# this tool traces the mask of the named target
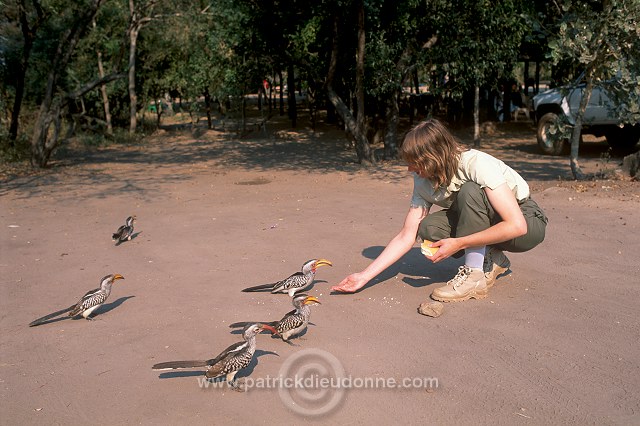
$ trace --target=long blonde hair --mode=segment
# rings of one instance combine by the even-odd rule
[[[435,187],[449,184],[457,171],[460,159],[460,155],[465,149],[450,132],[441,121],[431,118],[418,124],[408,131],[400,148],[400,156],[409,164],[413,165],[432,181]]]

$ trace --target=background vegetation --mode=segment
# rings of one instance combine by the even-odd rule
[[[158,125],[177,108],[191,114],[194,125],[204,116],[210,129],[220,117],[245,120],[247,95],[257,96],[263,121],[273,114],[288,114],[292,127],[299,125],[298,109],[302,98],[312,127],[320,118],[345,128],[346,136],[354,141],[359,162],[376,162],[372,144],[384,144],[384,158],[396,157],[401,116],[411,122],[424,115],[443,115],[451,125],[475,124],[477,142],[479,121],[496,119],[498,100],[508,111],[512,85],[531,95],[540,90],[541,84],[560,85],[586,69],[590,84],[616,72],[623,76],[616,90],[622,95],[640,91],[639,31],[640,0],[567,1],[501,0],[267,0],[0,0],[0,142],[5,161],[27,154],[35,167],[45,167],[54,149],[80,132],[104,139],[135,139],[144,136],[145,128],[138,121],[145,116]],[[638,104],[631,104],[618,114],[627,122],[640,121]]]

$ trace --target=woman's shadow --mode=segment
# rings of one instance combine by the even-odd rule
[[[421,252],[420,247],[415,247],[410,250],[396,262],[365,285],[360,291],[386,281],[400,274],[405,275],[402,281],[407,284],[415,288],[420,288],[433,284],[446,282],[453,276],[458,267],[463,263],[461,259],[450,257],[436,264],[432,264]],[[373,246],[363,249],[362,254],[364,257],[372,260],[377,258],[385,248],[384,246]],[[333,294],[341,294],[334,291]]]

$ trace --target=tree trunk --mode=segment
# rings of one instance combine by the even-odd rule
[[[31,165],[43,168],[47,165],[51,154],[58,144],[58,139],[60,123],[60,114],[63,102],[61,98],[55,96],[59,76],[64,73],[80,38],[93,20],[99,8],[104,0],[94,0],[90,7],[85,8],[84,13],[77,18],[61,40],[58,45],[47,79],[46,89],[34,127],[34,131],[31,140],[32,150]],[[56,127],[50,139],[49,137],[49,129],[52,123]]]
[[[130,45],[128,65],[129,63],[129,77],[128,86],[130,105],[130,123],[129,134],[135,133],[137,126],[137,98],[135,82],[136,52],[138,35],[141,30],[147,23],[151,22],[152,17],[140,17],[141,11],[136,9],[134,0],[129,0],[130,20],[128,31]],[[147,9],[145,12],[150,12],[157,2],[157,0],[151,0],[145,3],[143,7]]]
[[[289,63],[287,71],[288,103],[288,115],[292,123],[292,127],[295,128],[297,124],[297,113],[295,87],[295,81],[294,68],[293,63]]]
[[[401,76],[396,87],[389,95],[387,100],[384,145],[384,155],[385,159],[397,158],[397,131],[399,123],[399,106],[402,84],[407,75],[414,74],[416,89],[416,95],[409,98],[415,98],[415,101],[419,101],[420,97],[419,90],[419,82],[417,78],[417,72],[414,64],[409,65],[412,61],[411,49],[407,48],[402,54],[396,64],[396,68]],[[433,36],[427,42],[423,44],[422,49],[430,49],[437,41],[437,36]],[[410,113],[410,120],[413,122],[414,109]],[[411,108],[415,108],[415,103],[412,103]]]
[[[279,114],[280,116],[284,115],[284,83],[282,74],[282,70],[278,72],[279,82],[279,89],[280,87],[279,94]]]
[[[25,0],[19,0],[18,5],[20,25],[24,40],[21,59],[19,65],[19,71],[16,76],[14,105],[12,110],[11,119],[9,130],[9,139],[11,146],[14,146],[14,142],[17,138],[19,126],[19,119],[25,86],[25,80],[31,51],[37,31],[44,19],[44,13],[38,1],[32,1],[38,16],[34,24],[31,28],[27,18]]]
[[[105,120],[107,124],[107,135],[113,135],[112,121],[111,118],[109,100],[106,87],[106,84],[102,84],[100,89],[102,94],[103,104],[105,115]],[[101,52],[97,52],[98,60],[99,77],[104,79],[104,71],[102,61],[102,56]]]
[[[387,101],[386,116],[386,129],[384,137],[384,158],[387,160],[396,158],[397,154],[397,132],[399,121],[399,108],[398,97],[400,93],[398,89]]]
[[[128,80],[128,86],[130,106],[130,122],[129,133],[132,134],[136,132],[137,124],[137,97],[135,83],[135,70],[136,48],[137,40],[139,29],[136,25],[129,33],[130,39],[129,61]]]
[[[356,121],[358,129],[361,133],[366,134],[365,125],[366,127],[366,120],[364,96],[364,66],[365,44],[365,23],[364,0],[358,0],[358,26],[357,39],[356,62]]]
[[[476,84],[474,88],[474,107],[473,111],[474,127],[474,147],[480,147],[480,125],[479,121],[480,99],[480,87]]]
[[[207,87],[204,91],[205,109],[206,109],[207,121],[208,129],[212,129],[213,128],[212,117],[212,102],[210,93]]]
[[[590,68],[586,74],[586,86],[583,90],[582,96],[571,137],[570,164],[571,169],[574,179],[581,180],[585,178],[585,176],[580,167],[578,159],[581,132],[583,119],[585,111],[591,97],[593,86],[592,70]]]
[[[332,51],[325,86],[328,98],[345,124],[347,131],[355,140],[357,157],[360,163],[370,164],[374,163],[373,152],[365,135],[358,126],[350,110],[333,88],[332,84],[336,73],[339,41],[338,24],[337,17],[334,17]]]

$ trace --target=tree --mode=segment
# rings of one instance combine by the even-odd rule
[[[90,28],[97,12],[104,0],[92,0],[78,6],[78,9],[68,9],[66,18],[70,20],[70,24],[64,32],[58,44],[47,76],[45,92],[41,104],[31,140],[32,150],[32,157],[31,162],[33,166],[45,167],[51,154],[58,144],[61,127],[61,111],[67,104],[69,99],[75,99],[103,82],[112,81],[120,76],[112,75],[86,85],[82,90],[62,95],[58,92],[60,79],[65,73],[75,51],[77,44],[86,31]],[[50,136],[49,131],[52,124],[54,127],[54,131]]]
[[[325,86],[326,91],[329,99],[342,119],[350,134],[355,140],[357,157],[360,162],[371,163],[374,161],[370,146],[363,129],[334,88],[334,84],[338,62],[339,44],[338,16],[334,17],[334,33],[332,51]],[[362,56],[365,52],[359,51],[356,56]],[[359,111],[360,116],[364,117],[364,111]]]
[[[445,11],[446,22],[441,31],[441,41],[437,52],[437,56],[449,78],[449,94],[453,99],[462,98],[465,92],[473,90],[474,103],[474,145],[479,146],[479,88],[483,86],[491,87],[496,85],[496,79],[509,77],[517,59],[520,46],[525,32],[524,5],[521,0],[502,0],[491,2],[484,0],[464,0],[450,3]],[[509,106],[505,104],[505,110]]]
[[[149,23],[153,19],[151,15],[158,0],[148,0],[140,2],[136,5],[135,0],[129,0],[129,8],[130,16],[129,27],[127,31],[129,38],[129,52],[128,75],[128,84],[130,104],[130,122],[129,133],[135,133],[137,126],[137,104],[136,81],[136,52],[138,36],[143,27]]]
[[[9,131],[9,138],[12,143],[16,140],[18,134],[19,120],[25,88],[25,81],[33,44],[39,30],[48,18],[50,14],[42,6],[38,0],[32,0],[32,9],[29,11],[25,0],[16,0],[15,5],[15,9],[9,9],[10,14],[12,11],[16,13],[23,38],[22,53],[16,68],[14,85],[15,89],[14,100]]]
[[[550,42],[551,57],[555,64],[567,58],[579,63],[584,70],[584,79],[586,83],[577,115],[571,134],[571,143],[570,166],[575,179],[585,179],[578,160],[580,137],[582,129],[584,113],[590,99],[594,83],[600,83],[617,76],[616,80],[610,87],[612,93],[626,101],[616,103],[621,106],[619,110],[612,112],[619,115],[622,123],[640,124],[640,25],[640,0],[620,0],[590,1],[568,0],[560,6],[563,14],[557,34]]]

